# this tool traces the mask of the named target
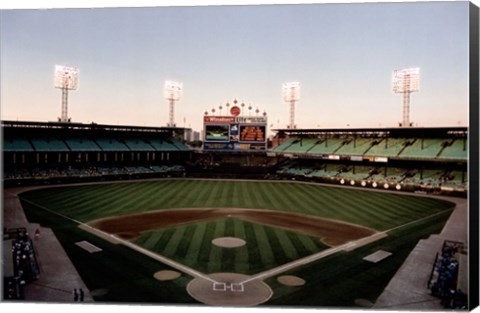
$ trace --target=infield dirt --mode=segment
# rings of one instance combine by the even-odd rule
[[[152,211],[126,215],[110,217],[92,221],[86,224],[92,227],[107,233],[112,234],[126,240],[132,240],[139,236],[142,232],[160,228],[173,227],[186,224],[225,218],[232,218],[254,223],[280,228],[319,238],[325,244],[331,246],[336,246],[365,237],[375,234],[375,230],[365,227],[335,220],[322,218],[314,216],[302,214],[286,212],[264,210],[231,208],[217,208],[213,209],[176,209]]]

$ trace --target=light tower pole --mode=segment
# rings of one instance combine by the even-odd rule
[[[166,125],[170,127],[175,127],[174,109],[175,103],[175,102],[180,100],[182,93],[182,83],[181,83],[174,81],[166,81],[165,84],[164,93],[165,99],[169,101],[169,123]]]
[[[282,92],[284,101],[289,103],[290,105],[290,121],[288,127],[292,129],[296,128],[295,121],[295,103],[300,100],[300,83],[298,82],[289,82],[283,84]]]
[[[54,87],[62,90],[62,105],[61,116],[59,119],[60,122],[69,122],[70,120],[68,116],[68,90],[76,90],[78,85],[78,68],[56,65],[55,68],[54,83]]]
[[[410,121],[409,117],[410,113],[410,95],[412,92],[419,91],[420,77],[420,68],[404,68],[406,69],[395,70],[393,73],[393,91],[396,93],[403,93],[403,121],[401,125],[403,127],[410,127]]]

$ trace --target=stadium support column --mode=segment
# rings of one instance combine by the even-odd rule
[[[293,100],[291,101],[290,102],[290,120],[289,127],[290,129],[294,129],[295,127],[295,101]]]
[[[174,112],[175,100],[171,99],[170,98],[169,105],[169,125],[170,127],[174,127],[175,125]]]
[[[68,88],[62,88],[62,105],[61,118],[61,122],[68,122]]]
[[[403,121],[402,126],[405,127],[409,127],[410,125],[409,117],[410,99],[410,93],[411,92],[407,91],[403,93]]]

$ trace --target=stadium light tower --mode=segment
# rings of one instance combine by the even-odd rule
[[[394,70],[393,75],[393,91],[396,93],[403,93],[403,121],[401,125],[403,127],[409,127],[410,125],[409,115],[410,105],[410,95],[412,92],[419,91],[420,79],[420,68],[403,68],[405,69]]]
[[[288,82],[283,84],[282,92],[284,101],[290,103],[290,122],[287,128],[292,128],[290,129],[296,128],[294,120],[295,120],[295,103],[300,100],[300,83],[298,82]]]
[[[175,102],[180,100],[180,99],[182,95],[182,87],[183,89],[182,83],[174,81],[166,81],[165,84],[164,93],[165,99],[169,101],[169,122],[167,126],[171,127],[175,127],[174,110]]]
[[[68,117],[68,90],[76,90],[78,85],[78,68],[74,67],[69,67],[60,65],[56,65],[55,68],[54,83],[54,87],[62,90],[62,109],[61,116],[59,119],[60,122],[69,122],[70,120]]]

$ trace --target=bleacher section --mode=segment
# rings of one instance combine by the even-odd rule
[[[132,151],[152,151],[153,147],[142,139],[125,139],[123,140],[122,140],[127,147]]]
[[[41,137],[37,138],[34,138],[30,139],[30,141],[35,151],[44,152],[62,151],[63,152],[70,151],[65,142],[56,138],[50,137]]]
[[[371,147],[365,154],[366,156],[389,157],[397,157],[404,147],[404,146],[408,139],[386,138],[382,139],[373,139]]]
[[[323,139],[318,139],[317,138],[316,143],[308,152],[311,154],[334,154],[335,151],[340,148],[343,143],[344,143],[345,139],[337,138],[325,138]]]
[[[452,141],[446,141],[444,149],[442,150],[438,156],[439,159],[450,159],[467,160],[468,156],[468,152],[466,138],[459,138],[461,139],[456,139]]]
[[[336,151],[336,154],[343,155],[364,155],[365,153],[372,145],[373,140],[369,138],[356,138],[352,139],[349,139],[344,141],[342,146]]]
[[[130,151],[130,149],[123,143],[113,138],[97,138],[95,141],[98,145],[102,151]]]
[[[443,139],[412,139],[408,141],[400,155],[403,158],[419,158],[432,159],[436,157],[440,152],[443,147],[442,144],[446,141]]]
[[[12,139],[14,138],[10,139],[4,140],[4,151],[8,152],[12,151],[25,152],[30,152],[35,150],[28,140],[20,138],[18,138]]]
[[[155,139],[149,141],[150,145],[157,151],[174,151],[179,149],[174,145],[172,141],[168,140]]]
[[[324,138],[294,137],[290,137],[283,143],[272,150],[278,155],[287,154],[311,156],[322,155],[351,156],[360,156],[368,158],[382,157],[398,159],[420,159],[431,160],[435,159],[456,160],[467,160],[468,156],[465,140],[461,138],[457,139],[427,138],[429,139],[415,138],[355,138],[351,137],[341,138],[330,137]]]
[[[65,144],[68,146],[71,151],[96,151],[100,150],[100,148],[93,140],[86,138],[66,138],[68,139],[64,139]]]

